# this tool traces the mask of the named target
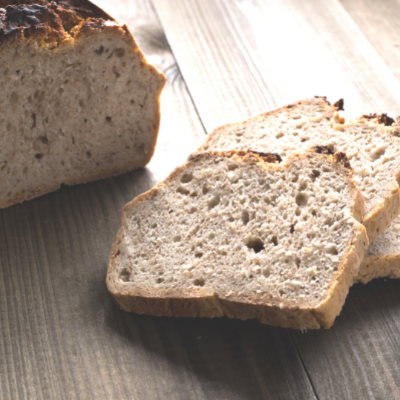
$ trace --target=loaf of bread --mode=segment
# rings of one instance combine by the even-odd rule
[[[315,98],[301,101],[255,117],[243,122],[230,124],[216,129],[207,139],[199,151],[254,150],[265,152],[277,152],[284,158],[294,151],[304,151],[317,144],[327,145],[333,152],[345,152],[349,159],[354,172],[354,177],[366,200],[365,212],[363,222],[371,241],[383,233],[390,223],[399,213],[400,209],[398,180],[400,180],[400,142],[394,135],[399,135],[400,128],[390,117],[373,115],[362,117],[352,122],[346,123],[336,111],[344,106],[342,100],[332,106],[323,98]]]
[[[113,176],[146,165],[152,156],[156,143],[159,125],[159,98],[166,78],[154,67],[148,63],[125,25],[120,25],[109,15],[87,0],[65,0],[54,2],[43,0],[0,0],[0,174],[2,185],[0,196],[0,207],[5,207],[55,190],[62,184],[70,185]]]
[[[329,156],[318,152],[327,152],[327,148],[316,147],[311,153],[290,155],[281,165],[279,155],[247,152],[212,152],[193,155],[184,166],[178,168],[163,182],[125,206],[121,213],[122,223],[111,252],[106,286],[122,310],[159,316],[206,317],[256,318],[263,323],[302,329],[330,327],[341,309],[368,245],[368,240],[365,229],[359,222],[364,212],[364,200],[352,177],[348,161],[342,153]]]

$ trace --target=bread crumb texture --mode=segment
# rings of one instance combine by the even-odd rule
[[[316,145],[325,145],[335,152],[345,152],[354,171],[354,177],[365,198],[366,203],[363,221],[371,241],[379,236],[399,213],[400,156],[399,127],[395,121],[385,115],[367,115],[347,123],[338,113],[338,103],[332,106],[323,98],[316,98],[301,101],[249,119],[243,122],[230,124],[216,129],[206,140],[199,151],[253,150],[279,153],[283,159],[295,151],[305,151]]]
[[[290,156],[284,164],[265,162],[256,155],[231,152],[200,154],[190,159],[186,165],[176,170],[167,180],[126,206],[122,212],[122,225],[111,255],[107,283],[110,291],[123,309],[157,315],[194,316],[226,316],[242,318],[258,318],[261,322],[297,328],[318,328],[321,324],[329,328],[339,311],[368,244],[364,229],[353,216],[363,212],[363,200],[351,176],[351,172],[330,156],[314,153]],[[173,299],[180,300],[180,309],[174,312]],[[181,309],[185,299],[193,299],[187,305],[187,310]],[[146,303],[146,299],[154,299],[154,304]],[[196,300],[203,299],[203,303],[197,305]],[[250,307],[240,311],[241,306]]]
[[[82,183],[119,174],[145,165],[153,154],[159,126],[159,97],[166,78],[146,61],[126,26],[121,26],[110,16],[88,1],[82,0],[51,2],[43,0],[0,1],[0,78],[2,93],[0,100],[0,175],[2,183],[0,198],[0,208],[58,189],[61,183],[70,184]]]

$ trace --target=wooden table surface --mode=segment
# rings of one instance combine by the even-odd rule
[[[324,94],[332,101],[345,97],[346,117],[355,117],[362,113],[387,112],[393,116],[400,115],[400,0],[98,0],[98,4],[118,20],[128,25],[149,60],[168,76],[168,83],[162,97],[162,123],[156,153],[148,167],[115,178],[72,187],[63,187],[54,193],[0,211],[0,399],[185,399],[400,399],[400,281],[382,279],[352,287],[342,312],[330,330],[302,332],[263,325],[255,321],[159,318],[131,314],[117,310],[106,289],[105,280],[110,248],[119,225],[119,210],[126,203],[164,178],[192,152],[213,128],[307,97]]]

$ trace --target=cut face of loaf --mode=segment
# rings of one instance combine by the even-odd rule
[[[344,152],[349,159],[354,172],[354,178],[363,193],[366,203],[363,219],[370,241],[379,236],[399,213],[399,188],[397,182],[400,178],[400,142],[393,135],[399,135],[400,127],[389,118],[374,117],[360,118],[353,122],[345,123],[343,118],[339,117],[337,111],[343,104],[338,102],[334,107],[321,97],[298,102],[252,118],[244,122],[231,124],[218,128],[210,135],[199,151],[252,150],[278,153],[284,158],[294,151],[305,151],[315,145],[325,145],[335,152]]]
[[[252,153],[240,152],[212,152],[193,155],[184,166],[177,169],[166,180],[125,206],[121,213],[122,224],[112,248],[106,286],[122,310],[159,316],[208,317],[228,316],[243,319],[256,318],[263,323],[302,329],[330,327],[340,310],[369,243],[364,228],[358,221],[364,212],[364,201],[351,176],[351,172],[343,166],[337,157],[313,153],[292,155],[282,164],[275,164]]]
[[[0,98],[0,175],[2,186],[0,197],[0,208],[56,190],[62,183],[70,185],[113,176],[145,165],[149,162],[155,147],[159,125],[159,97],[166,78],[152,66],[148,64],[126,26],[122,26],[93,4],[85,0],[72,0],[60,2],[36,1],[0,1],[0,83],[2,92]]]

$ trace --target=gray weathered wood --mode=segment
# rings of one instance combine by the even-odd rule
[[[389,62],[383,61],[375,44],[371,44],[363,33],[368,31],[365,26],[360,28],[346,11],[352,2],[348,0],[346,9],[337,1],[296,0],[246,1],[177,0],[173,11],[165,0],[153,0],[158,14],[202,121],[208,131],[220,124],[241,119],[284,103],[317,94],[328,95],[330,100],[345,97],[348,113],[352,117],[368,112],[387,112],[400,115],[399,83]],[[399,281],[386,282],[381,280],[366,286],[356,285],[351,291],[342,313],[331,330],[303,333],[294,331],[290,333],[295,343],[319,399],[357,399],[361,398],[400,399],[400,381],[399,366],[400,356],[398,328],[400,321]],[[374,6],[375,34],[379,38],[380,1]],[[391,48],[393,61],[400,53]],[[387,36],[390,27],[385,27]]]
[[[64,187],[54,193],[0,211],[0,398],[5,400],[34,399],[213,399],[316,399],[288,330],[259,325],[254,320],[247,323],[225,319],[207,320],[173,319],[133,315],[117,310],[106,289],[105,280],[109,252],[119,225],[119,209],[137,195],[147,190],[185,160],[203,138],[204,131],[162,31],[147,0],[111,2],[105,0],[97,2],[118,20],[127,22],[148,58],[167,75],[169,82],[162,96],[162,121],[159,141],[155,155],[148,167],[115,178],[72,187]]]
[[[352,118],[366,112],[383,112],[396,113],[400,108],[400,83],[338,1],[256,0],[251,1],[239,0],[176,0],[172,8],[168,0],[154,0],[159,17],[185,80],[207,131],[225,123],[243,119],[251,115],[297,100],[318,95],[326,95],[332,102],[344,96],[348,116]]]
[[[398,33],[400,28],[400,5],[399,1],[393,0],[382,0],[378,1],[370,0],[340,0],[345,10],[357,25],[360,30],[365,36],[390,69],[399,80],[400,76],[400,38]]]

